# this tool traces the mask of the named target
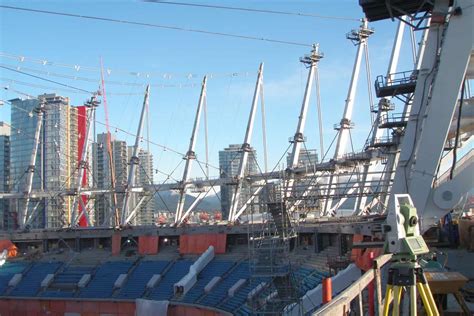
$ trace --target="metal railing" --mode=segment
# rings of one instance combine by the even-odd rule
[[[379,125],[380,127],[387,126],[401,126],[405,125],[408,121],[409,120],[409,116],[408,114],[400,113],[384,113],[384,114],[380,116],[380,120]]]
[[[381,268],[391,260],[393,254],[387,254],[379,257],[374,260],[373,268],[364,273],[359,279],[334,298],[328,303],[324,305],[319,309],[315,311],[312,315],[346,315],[351,309],[351,303],[356,300],[359,310],[355,312],[359,315],[364,315],[363,307],[364,305],[363,299],[364,299],[362,291],[367,288],[370,283],[374,282],[376,307],[375,315],[382,315],[383,304],[382,297]]]
[[[378,97],[382,97],[392,95],[407,93],[412,92],[416,84],[418,73],[417,71],[404,71],[406,72],[401,72],[390,74],[386,76],[381,75],[377,76],[375,83],[376,94]]]

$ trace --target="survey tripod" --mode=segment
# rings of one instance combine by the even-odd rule
[[[405,194],[394,195],[394,210],[387,215],[387,225],[383,226],[386,234],[386,252],[393,253],[392,263],[389,269],[383,311],[383,316],[388,316],[392,304],[392,315],[400,315],[402,299],[407,292],[409,295],[409,316],[416,316],[418,311],[417,304],[417,293],[419,293],[421,298],[426,315],[431,316],[438,316],[439,314],[432,294],[422,268],[418,262],[420,255],[428,253],[429,249],[419,231],[418,219],[417,212],[409,195]]]

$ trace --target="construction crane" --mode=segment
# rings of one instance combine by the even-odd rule
[[[103,61],[101,57],[100,61],[101,71],[101,92],[103,101],[106,127],[106,141],[108,161],[110,174],[111,185],[110,190],[112,197],[112,208],[114,212],[115,216],[115,226],[119,226],[120,222],[119,221],[119,214],[117,206],[117,197],[115,189],[116,182],[115,175],[115,170],[113,160],[112,148],[111,143],[111,137],[109,121],[107,103],[105,83],[104,76],[103,65]]]

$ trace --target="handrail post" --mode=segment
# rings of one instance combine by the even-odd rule
[[[383,311],[382,297],[381,276],[381,272],[380,267],[377,260],[373,260],[374,279],[376,296],[376,300],[377,304],[376,305],[377,311],[377,315],[382,315]]]

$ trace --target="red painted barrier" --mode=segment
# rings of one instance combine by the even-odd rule
[[[67,300],[13,299],[3,298],[0,302],[0,316],[16,316],[20,315],[35,316],[45,315],[52,316],[63,316],[67,313],[77,313],[83,316],[100,316],[104,315],[113,316],[135,316],[136,307],[134,302],[129,302],[113,301],[108,302],[104,301],[85,301]],[[172,316],[217,316],[222,315],[222,313],[201,307],[170,305],[168,309],[167,315]]]
[[[201,254],[208,249],[208,247],[212,245],[216,254],[224,254],[226,250],[226,244],[227,234],[202,234],[184,235],[180,235],[180,244],[179,248],[181,254]]]
[[[357,248],[359,249],[352,249],[351,254],[352,258],[356,264],[361,270],[366,271],[373,268],[373,259],[383,254],[383,248],[369,248],[363,249]],[[362,242],[364,239],[364,235],[353,235],[353,242]]]
[[[322,285],[323,290],[322,293],[322,301],[324,305],[332,300],[332,279],[330,278],[325,278],[324,280],[323,278]]]
[[[121,247],[121,234],[119,233],[114,233],[112,236],[112,255],[115,256],[120,255]]]
[[[139,236],[138,241],[139,247],[138,251],[140,255],[154,255],[158,253],[159,236]]]
[[[216,316],[221,315],[221,313],[210,310],[205,309],[203,308],[187,306],[170,306],[168,310],[168,316]]]

